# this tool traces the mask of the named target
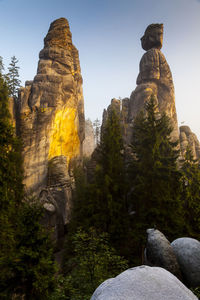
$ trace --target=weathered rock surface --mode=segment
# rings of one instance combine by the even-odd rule
[[[109,279],[103,282],[96,290],[90,300],[131,300],[135,299],[140,300],[147,300],[151,299],[156,300],[178,300],[178,299],[182,300],[197,299],[197,297],[188,289],[172,274],[164,269],[157,267],[139,266],[141,267],[132,268],[125,271],[114,278]]]
[[[82,79],[80,67],[78,51],[72,43],[72,38],[67,19],[61,18],[52,23],[44,40],[44,47],[40,52],[37,73],[33,81],[26,81],[25,87],[20,89],[19,93],[18,106],[17,130],[22,139],[23,145],[22,153],[24,162],[24,183],[28,192],[32,191],[37,195],[41,196],[49,218],[52,227],[56,228],[55,235],[60,236],[63,229],[63,224],[69,221],[69,217],[72,183],[73,179],[70,173],[69,167],[71,159],[82,156],[82,148],[84,137],[85,126],[84,113],[84,103],[82,89]]]
[[[197,138],[196,136],[191,130],[189,126],[180,126],[180,148],[182,156],[183,158],[185,154],[188,147],[192,152],[194,159],[200,159],[200,143]]]
[[[85,121],[85,138],[83,142],[83,155],[86,157],[90,157],[94,150],[96,146],[95,143],[95,139],[93,126],[91,120],[90,121],[89,119]]]
[[[152,24],[147,27],[144,35],[141,39],[143,49],[148,50],[143,56],[140,62],[140,71],[136,82],[138,86],[132,93],[130,99],[130,118],[133,120],[140,110],[143,109],[145,103],[149,100],[153,93],[158,104],[159,111],[164,112],[169,116],[172,125],[174,129],[172,134],[172,138],[177,140],[179,136],[178,131],[177,118],[175,105],[175,101],[174,88],[172,76],[170,68],[163,54],[160,50],[162,46],[163,36],[163,24]]]
[[[200,242],[197,240],[192,238],[184,237],[182,238],[177,239],[171,243],[172,247],[177,258],[177,260],[179,264],[185,281],[188,286],[192,287],[196,287],[200,286]]]
[[[147,241],[145,254],[146,258],[145,264],[152,266],[156,266],[161,267],[167,270],[176,276],[180,279],[181,279],[181,274],[179,266],[174,252],[172,247],[170,243],[166,238],[159,230],[155,229],[148,229],[147,232]]]
[[[126,145],[131,144],[133,121],[139,112],[144,109],[145,103],[149,101],[150,97],[154,94],[155,101],[158,106],[158,110],[162,113],[165,112],[170,119],[173,130],[171,136],[173,140],[179,140],[179,135],[176,111],[175,102],[174,88],[172,76],[170,68],[163,54],[160,50],[163,42],[163,24],[152,24],[147,27],[144,35],[141,39],[142,48],[146,51],[140,62],[139,70],[139,74],[136,81],[137,85],[136,89],[131,94],[130,98],[124,98],[121,103],[121,108],[119,104],[123,133],[123,137]]]
[[[33,81],[27,81],[25,88],[21,88],[19,95],[19,102],[20,124],[19,129],[23,144],[23,152],[25,177],[24,182],[28,190],[38,191],[47,185],[48,171],[48,161],[55,157],[65,155],[68,164],[71,158],[78,156],[82,153],[82,145],[84,138],[84,107],[82,89],[82,80],[78,55],[78,52],[72,43],[68,21],[62,18],[55,21],[51,24],[47,35],[44,40],[44,47],[40,52],[37,74]]]

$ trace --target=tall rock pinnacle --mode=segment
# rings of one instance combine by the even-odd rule
[[[40,52],[37,73],[33,81],[26,81],[25,88],[21,88],[19,95],[19,100],[17,129],[22,138],[23,146],[24,174],[24,182],[28,190],[32,190],[38,194],[42,189],[47,188],[51,193],[54,199],[58,193],[54,187],[59,186],[60,197],[66,200],[62,207],[69,206],[67,198],[70,198],[70,183],[69,164],[71,159],[82,155],[82,146],[84,138],[85,123],[84,114],[84,103],[82,91],[82,79],[80,67],[78,51],[72,43],[72,37],[68,22],[65,18],[61,18],[51,23],[49,30],[44,40],[44,47]],[[62,209],[64,213],[67,211]]]
[[[177,118],[175,104],[174,85],[170,68],[163,54],[160,50],[162,48],[163,40],[163,24],[151,24],[146,28],[144,35],[141,39],[141,46],[146,51],[141,59],[139,69],[139,74],[136,81],[137,85],[136,89],[132,93],[130,97],[122,100],[122,106],[118,105],[122,107],[121,112],[121,120],[123,132],[123,137],[126,145],[130,144],[132,137],[132,130],[133,122],[137,114],[144,108],[145,102],[149,101],[152,94],[153,94],[160,112],[165,112],[170,119],[173,130],[171,137],[174,141],[179,139]],[[113,106],[114,102],[110,105]]]
[[[173,129],[172,136],[173,139],[178,140],[179,136],[178,131],[177,117],[176,113],[175,102],[174,88],[172,76],[170,68],[163,54],[160,50],[162,46],[163,38],[163,24],[152,24],[147,27],[144,35],[141,39],[142,48],[147,51],[143,56],[140,62],[140,69],[139,74],[137,80],[137,86],[131,95],[130,100],[130,104],[131,118],[135,118],[136,114],[144,107],[144,103],[149,100],[150,96],[153,94],[157,102],[159,111],[161,112],[165,112],[168,116],[170,118]]]

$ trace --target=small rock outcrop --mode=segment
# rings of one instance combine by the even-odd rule
[[[147,300],[151,299],[156,300],[194,300],[198,298],[186,287],[172,274],[164,269],[158,267],[141,266],[129,269],[123,272],[114,278],[109,279],[103,282],[95,291],[90,300],[131,300],[135,299],[140,300]]]
[[[171,244],[182,272],[185,281],[188,287],[196,287],[200,286],[200,242],[197,240],[192,238],[184,237],[183,238],[179,238],[172,242]]]
[[[179,266],[174,252],[172,247],[170,243],[166,238],[159,230],[155,229],[148,229],[147,232],[147,242],[145,252],[145,257],[146,259],[145,264],[152,266],[156,266],[161,267],[167,270],[176,276],[181,280],[181,274]]]
[[[188,147],[190,149],[194,158],[195,159],[199,160],[200,158],[200,142],[199,142],[197,137],[191,130],[189,126],[180,126],[180,148],[182,157],[184,157],[185,154]]]
[[[83,142],[83,156],[88,157],[90,157],[94,150],[96,146],[95,143],[95,139],[93,125],[91,121],[89,119],[85,121],[85,138]]]

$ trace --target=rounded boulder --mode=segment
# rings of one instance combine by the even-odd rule
[[[182,237],[184,238],[179,238],[172,242],[171,244],[172,246],[178,262],[183,276],[186,284],[190,287],[196,287],[200,286],[200,242],[197,240],[192,238],[186,237]]]
[[[159,267],[141,266],[129,269],[123,272],[114,278],[109,279],[103,282],[95,291],[91,298],[91,300],[133,300],[147,300],[151,299],[156,300],[197,300],[197,297],[172,274],[166,270]]]

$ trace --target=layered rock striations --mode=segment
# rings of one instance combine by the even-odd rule
[[[200,158],[200,143],[196,136],[191,130],[189,127],[190,126],[180,126],[180,148],[182,157],[184,157],[185,154],[188,148],[190,149],[194,158],[199,160]]]
[[[24,163],[24,183],[28,191],[32,191],[38,195],[40,194],[44,202],[50,202],[46,207],[50,215],[55,210],[59,215],[62,214],[62,222],[66,223],[69,218],[70,205],[69,201],[71,196],[72,177],[70,171],[70,163],[73,159],[82,155],[82,148],[84,137],[85,126],[84,113],[84,103],[82,89],[82,79],[80,67],[78,51],[72,43],[72,37],[68,22],[65,18],[60,18],[52,23],[44,40],[44,47],[40,52],[37,73],[33,81],[27,81],[24,88],[19,90],[18,109],[17,130],[22,139],[23,147],[22,151]]]

